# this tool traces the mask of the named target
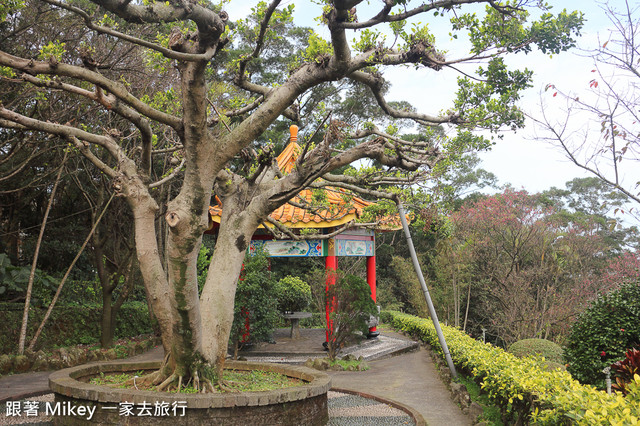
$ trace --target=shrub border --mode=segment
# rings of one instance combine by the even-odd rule
[[[545,358],[537,357],[519,358],[499,348],[473,339],[461,331],[452,327],[441,325],[454,363],[462,370],[477,381],[490,398],[502,411],[505,420],[519,424],[555,425],[572,423],[602,425],[633,424],[640,423],[640,376],[636,376],[635,381],[629,387],[633,389],[626,398],[617,392],[611,395],[597,390],[592,386],[579,384],[568,372],[559,370],[548,371],[543,364]],[[382,320],[397,329],[413,336],[432,346],[435,352],[442,353],[433,324],[430,320],[394,311],[386,311],[382,313]]]

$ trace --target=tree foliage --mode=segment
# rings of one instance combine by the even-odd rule
[[[7,302],[15,302],[24,299],[25,294],[30,272],[29,267],[13,266],[8,256],[4,253],[0,253],[0,301]],[[34,295],[34,304],[39,306],[46,305],[51,299],[51,295],[55,290],[57,280],[40,270],[36,270],[34,287],[37,291]]]
[[[515,128],[523,124],[522,114],[516,107],[520,92],[530,84],[531,72],[509,68],[503,56],[538,48],[552,53],[571,47],[583,21],[578,12],[551,14],[537,1],[524,0],[513,3],[473,0],[486,9],[480,15],[467,14],[468,0],[451,0],[418,5],[388,2],[369,18],[355,19],[352,9],[363,2],[330,1],[318,13],[328,32],[328,40],[313,32],[296,31],[292,24],[292,5],[280,8],[280,1],[257,3],[248,17],[229,16],[222,6],[204,2],[131,2],[127,0],[29,0],[26,8],[16,1],[1,9],[3,38],[0,42],[1,91],[0,120],[2,136],[17,142],[35,135],[39,145],[68,144],[111,182],[114,192],[128,202],[134,220],[136,255],[169,359],[163,369],[143,379],[160,385],[159,390],[193,380],[196,388],[209,391],[222,370],[232,326],[236,287],[249,240],[258,226],[269,221],[269,214],[307,187],[338,186],[379,198],[395,199],[399,187],[430,179],[432,170],[449,167],[467,151],[487,148],[491,143],[471,130]],[[459,91],[449,110],[430,115],[386,100],[384,70],[409,65],[435,72],[454,72],[462,62],[482,63],[473,77],[460,77]],[[283,176],[274,161],[277,151],[266,135],[283,127],[283,119],[298,122],[308,135],[293,171]],[[198,287],[198,256],[203,233],[209,226],[208,210],[213,193],[224,205],[216,244],[201,293]],[[329,118],[324,98],[343,99],[352,87],[354,95],[367,92],[380,114],[359,125],[354,106],[346,105],[339,118]],[[466,52],[446,54],[437,48],[438,38],[418,17],[450,25],[452,34],[471,37]],[[380,131],[380,116],[420,125],[421,138],[403,139],[396,124]],[[36,43],[14,43],[28,28],[39,27]],[[348,165],[367,158],[374,165],[361,173]],[[390,24],[395,40],[386,41],[374,34]],[[539,21],[529,18],[529,8],[545,9]],[[348,30],[356,30],[354,48],[347,39]],[[434,126],[445,126],[449,134],[435,135]],[[39,102],[46,102],[47,109],[37,108]],[[285,45],[285,56],[276,53]]]
[[[354,334],[357,330],[364,334],[368,332],[368,322],[371,315],[377,315],[377,308],[371,297],[370,287],[364,279],[354,275],[345,275],[338,278],[334,284],[328,286],[326,294],[327,306],[331,306],[329,315],[328,330],[328,355],[331,360],[335,360],[341,349],[355,338]]]
[[[501,193],[465,205],[451,217],[458,258],[467,270],[465,277],[471,287],[471,312],[475,328],[486,327],[490,333],[507,343],[531,337],[554,338],[563,335],[565,325],[577,311],[581,299],[585,294],[578,292],[580,284],[578,277],[585,276],[598,267],[597,259],[604,247],[601,239],[590,223],[566,223],[558,220],[553,209],[540,205],[537,198],[525,192],[508,189]]]
[[[230,338],[231,343],[234,350],[234,354],[246,344],[251,343],[253,344],[269,340],[278,320],[278,301],[274,296],[276,292],[276,282],[268,271],[269,261],[268,254],[264,252],[258,252],[246,260],[242,274],[239,279],[234,304],[234,316]]]
[[[312,299],[311,291],[311,287],[305,282],[301,278],[288,275],[287,276],[279,280],[275,287],[275,294],[278,304],[279,310],[282,312],[296,312],[303,311],[310,303]]]
[[[579,317],[572,326],[567,341],[565,351],[565,359],[568,363],[568,370],[572,376],[581,382],[595,385],[604,389],[605,379],[603,369],[624,358],[625,352],[640,343],[640,324],[637,320],[640,316],[640,285],[638,285],[638,271],[634,275],[625,277],[625,282],[619,284],[618,288],[597,298]]]

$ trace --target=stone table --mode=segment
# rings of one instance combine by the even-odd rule
[[[291,320],[291,327],[290,338],[295,339],[300,339],[300,332],[299,323],[300,319],[308,318],[312,317],[312,313],[308,312],[290,312],[288,313],[283,313],[282,316],[286,319]]]

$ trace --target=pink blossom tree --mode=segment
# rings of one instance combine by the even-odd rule
[[[459,241],[457,248],[465,254],[459,259],[467,259],[472,288],[472,316],[474,323],[488,328],[490,333],[507,343],[530,337],[553,338],[566,332],[564,325],[580,306],[581,277],[591,275],[598,263],[598,254],[603,252],[603,242],[595,227],[588,224],[578,225],[559,221],[553,208],[540,206],[536,197],[525,192],[508,189],[501,193],[464,206],[450,218],[454,226],[453,237]]]

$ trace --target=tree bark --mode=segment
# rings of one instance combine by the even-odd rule
[[[466,306],[465,315],[463,326],[463,331],[466,331],[466,329],[468,318],[470,305],[471,289],[471,283],[469,283],[468,286],[468,290]]]
[[[166,354],[170,352],[173,333],[173,318],[170,305],[169,284],[159,255],[155,229],[155,216],[158,206],[151,197],[126,197],[134,213],[136,252],[147,295],[159,327],[163,346]]]
[[[106,292],[103,287],[103,299],[101,321],[101,328],[100,343],[102,348],[109,348],[113,346],[114,332],[115,323],[114,325],[115,316],[112,312],[111,296],[111,292]]]
[[[238,278],[240,274],[246,251],[248,247],[252,236],[260,221],[238,202],[239,195],[226,198],[219,232],[214,253],[210,264],[206,282],[200,299],[202,308],[202,322],[207,325],[207,332],[203,336],[203,353],[206,359],[215,366],[217,375],[221,374],[228,349],[228,342],[234,315],[234,301]]]

